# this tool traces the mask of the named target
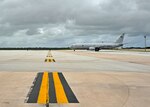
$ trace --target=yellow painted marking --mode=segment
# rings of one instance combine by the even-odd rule
[[[55,61],[51,53],[51,51],[48,51],[48,53],[46,57],[45,62],[55,62]]]
[[[49,101],[49,83],[48,72],[44,72],[43,75],[42,81],[39,94],[38,96],[38,100],[37,103],[42,104],[47,104]]]
[[[48,52],[47,56],[50,57],[52,57],[51,51],[48,51]]]
[[[53,74],[55,89],[56,93],[57,103],[68,103],[68,101],[65,93],[62,85],[57,72],[53,72]]]
[[[56,61],[52,58],[47,58],[46,57],[45,62],[54,62]]]

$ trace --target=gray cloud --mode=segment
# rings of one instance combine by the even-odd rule
[[[35,46],[64,46],[76,42],[92,41],[96,41],[96,38],[103,39],[105,40],[114,38],[115,39],[114,35],[118,35],[123,32],[126,32],[130,36],[135,36],[149,34],[150,32],[150,1],[146,0],[104,0],[0,0],[0,45],[3,46]]]

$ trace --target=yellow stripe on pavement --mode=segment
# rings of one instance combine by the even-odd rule
[[[38,96],[38,100],[37,103],[42,104],[47,104],[49,101],[49,83],[48,72],[44,72],[43,75],[42,81],[39,94]]]
[[[57,72],[53,72],[54,84],[56,93],[57,103],[68,103],[68,101],[65,93],[62,85]]]

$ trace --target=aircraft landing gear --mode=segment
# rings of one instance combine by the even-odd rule
[[[99,51],[101,49],[97,47],[96,46],[95,51]]]

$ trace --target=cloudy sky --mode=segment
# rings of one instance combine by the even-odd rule
[[[73,43],[82,42],[111,42],[115,41],[118,36],[125,31],[126,35],[124,42],[128,44],[125,46],[144,46],[144,40],[143,35],[147,35],[147,43],[150,47],[150,31],[150,0],[0,0],[0,47],[37,47],[44,46],[51,47],[58,46],[56,47],[64,46],[68,46]]]

